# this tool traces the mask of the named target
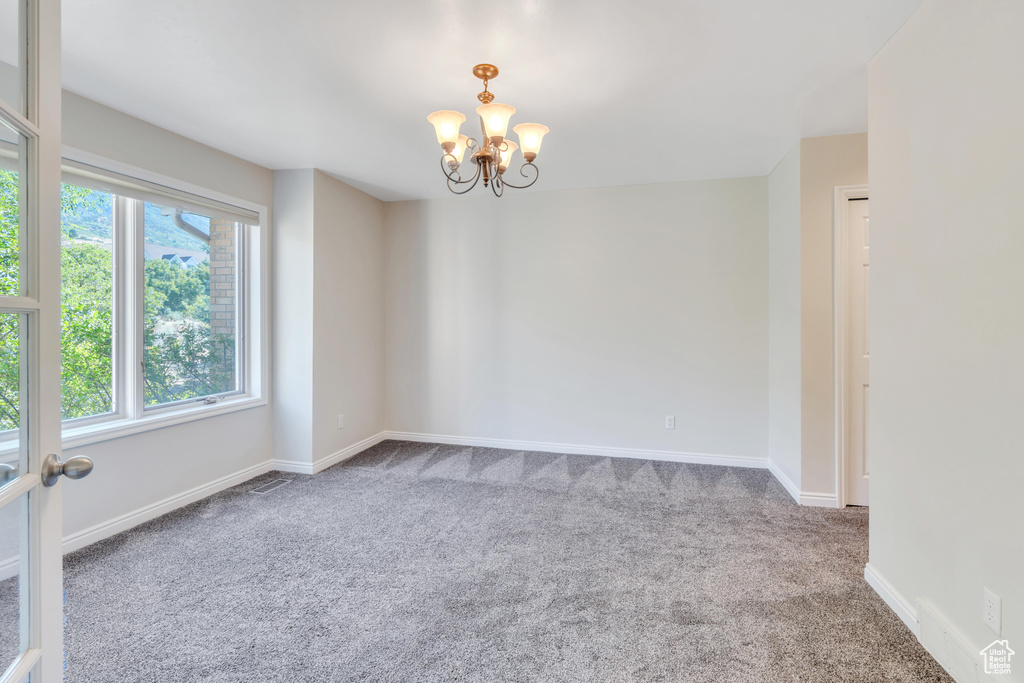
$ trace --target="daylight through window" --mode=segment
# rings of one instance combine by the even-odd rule
[[[235,221],[182,212],[178,209],[145,202],[144,239],[145,264],[144,327],[145,351],[145,405],[149,407],[173,402],[239,391],[236,348],[238,317],[237,251],[240,241]]]
[[[258,213],[188,194],[163,194],[144,182],[66,170],[62,193],[61,249],[62,417],[67,424],[89,426],[94,423],[135,419],[180,407],[219,403],[226,399],[248,396],[246,325],[249,286],[247,241],[258,227]],[[19,178],[15,144],[0,139],[0,289],[16,281],[21,257]],[[15,438],[21,407],[18,348],[18,315],[0,323],[0,440]]]
[[[63,184],[62,194],[61,301],[62,419],[69,420],[113,413],[115,409],[114,362],[114,210],[115,198],[111,194]]]

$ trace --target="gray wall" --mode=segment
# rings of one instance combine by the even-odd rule
[[[870,564],[905,600],[928,599],[978,651],[997,638],[982,622],[982,590],[987,586],[1003,598],[1003,636],[1018,653],[1024,652],[1024,419],[1024,232],[1020,199],[1024,167],[1024,5],[1019,0],[928,0],[869,64],[869,103],[872,251],[872,363],[869,447],[872,456]],[[1019,654],[1012,660],[1019,679]]]
[[[770,459],[795,496],[803,495],[807,504],[833,506],[837,504],[836,478],[835,361],[834,258],[833,243],[835,187],[867,184],[867,134],[851,134],[802,139],[792,148],[769,176],[769,273]]]
[[[96,465],[92,476],[64,487],[64,535],[68,536],[268,460],[271,456],[271,407],[264,406],[89,445],[72,451],[90,456]],[[66,91],[63,100],[63,140],[65,145],[269,207],[273,204],[271,171],[174,134]],[[273,230],[267,226],[267,238]]]
[[[313,450],[312,440],[313,314],[313,207],[313,169],[274,171],[274,211],[275,239],[273,252],[275,311],[273,323],[275,337],[274,390],[274,457],[281,460],[311,462]]]
[[[549,192],[392,203],[386,206],[386,422],[390,430],[441,435],[766,458],[768,437],[768,182],[755,178]],[[676,430],[665,430],[665,415],[676,415]]]
[[[801,145],[798,141],[769,176],[769,458],[799,492],[801,482],[801,285],[800,270],[801,248],[801,178],[800,155]]]
[[[834,187],[868,184],[867,134],[852,134],[802,139],[800,144],[801,206],[801,444],[802,451],[801,490],[809,494],[835,495],[835,445],[836,433],[834,363],[835,355],[834,326],[835,322],[833,252]]]
[[[307,169],[275,171],[275,221],[279,235],[274,253],[275,270],[277,353],[275,424],[275,458],[310,465],[384,430],[383,364],[384,352],[384,203],[319,171]],[[345,415],[345,428],[338,429],[338,415]]]
[[[315,232],[314,236],[313,413],[313,448],[316,457],[325,457],[384,431],[384,242],[384,203],[317,170],[314,177]],[[339,414],[345,415],[345,429],[337,429]]]

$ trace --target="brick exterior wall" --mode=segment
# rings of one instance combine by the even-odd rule
[[[224,219],[210,219],[210,327],[212,335],[235,335],[236,287],[235,236],[235,223]]]
[[[236,325],[236,307],[237,299],[236,224],[228,220],[210,218],[210,329],[213,342],[211,361],[213,373],[225,383],[220,390],[229,390],[234,388],[236,380],[235,373]]]

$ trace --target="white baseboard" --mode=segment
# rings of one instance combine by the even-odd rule
[[[220,478],[128,513],[81,531],[65,536],[63,540],[63,552],[67,553],[81,548],[126,530],[179,508],[241,483],[272,470],[271,461],[266,461]]]
[[[299,461],[276,459],[270,461],[271,469],[285,472],[303,474],[315,474],[352,457],[364,450],[373,446],[388,438],[387,432],[381,432],[359,442],[311,463],[306,463]]]
[[[773,462],[769,461],[768,469],[795,501],[799,504],[801,503],[801,493],[798,486]]]
[[[837,503],[835,495],[800,493],[791,480],[765,458],[728,455],[609,447],[455,436],[392,431],[383,431],[312,463],[278,459],[272,459],[225,476],[67,536],[63,540],[63,552],[68,553],[114,535],[179,508],[273,470],[303,474],[315,474],[352,457],[386,439],[560,453],[668,461],[674,462],[768,469],[775,475],[794,499],[805,505],[827,505],[835,507]],[[17,570],[17,558],[0,562],[0,577]]]
[[[832,493],[824,493],[806,492],[800,491],[799,487],[773,462],[769,461],[768,468],[769,470],[797,503],[804,506],[838,508],[839,504],[838,497]]]
[[[951,676],[958,683],[978,683],[982,681],[997,683],[1013,683],[1009,674],[985,674],[986,668],[985,656],[981,646],[972,642],[959,631],[942,613],[934,604],[927,600],[918,598],[916,609],[920,626],[918,638],[922,645]],[[1006,640],[992,635],[992,641]]]
[[[920,628],[916,607],[902,596],[889,582],[876,571],[869,562],[865,567],[864,576],[865,580],[904,623],[919,640],[920,638]]]
[[[271,469],[287,473],[306,474],[313,474],[313,463],[303,463],[298,461],[274,459],[270,461]]]
[[[869,562],[865,567],[864,577],[866,581],[910,630],[932,657],[959,683],[976,683],[981,680],[997,683],[1011,683],[1010,677],[984,674],[984,659],[979,646],[968,641],[937,608],[926,600],[918,599],[916,605],[905,599]]]
[[[78,532],[65,536],[62,541],[62,550],[65,554],[92,544],[213,494],[244,482],[272,470],[271,462],[267,461],[244,469],[199,486]],[[0,581],[16,576],[20,569],[20,559],[16,556],[0,561]]]
[[[312,463],[283,460],[269,460],[217,479],[83,530],[63,537],[63,552],[68,553],[109,537],[194,502],[274,470],[293,473],[314,474],[349,458],[387,438],[384,431]],[[19,561],[16,557],[0,561],[0,581],[18,573]]]
[[[304,474],[314,474],[352,457],[386,439],[535,451],[671,461],[676,462],[758,468],[769,467],[767,459],[726,455],[585,446],[539,442],[476,438],[402,432],[384,431],[312,463],[279,459],[273,459],[244,469],[65,537],[63,541],[63,552],[68,553],[109,537],[196,501],[270,471],[276,471]],[[17,572],[17,563],[15,559],[0,562],[0,576],[5,570]]]
[[[799,501],[801,505],[808,506],[834,508],[839,508],[838,497],[833,493],[825,493],[801,492]]]
[[[588,446],[580,445],[443,435],[390,431],[386,431],[386,438],[397,440],[531,451],[655,460],[697,464],[706,464],[753,468],[768,468],[767,458],[756,458],[742,456],[651,450]]]

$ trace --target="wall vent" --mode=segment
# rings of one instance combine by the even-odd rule
[[[276,479],[251,490],[251,493],[261,494],[265,494],[270,492],[283,486],[291,481],[287,479]]]
[[[954,679],[958,683],[979,683],[981,676],[980,653],[961,635],[956,631],[934,606],[927,602],[919,599],[917,605],[920,634],[920,641],[925,648]]]

